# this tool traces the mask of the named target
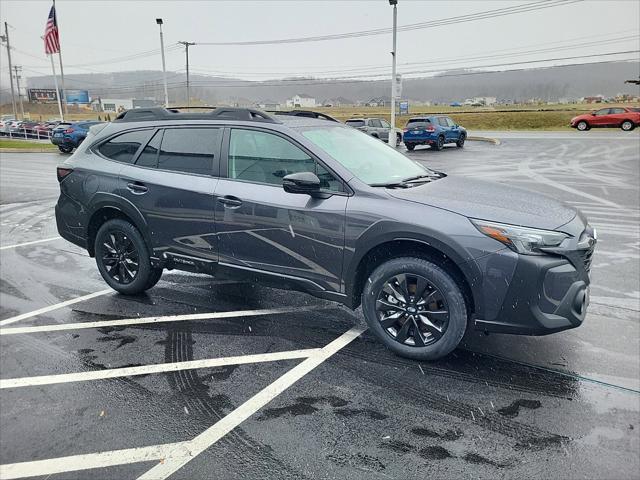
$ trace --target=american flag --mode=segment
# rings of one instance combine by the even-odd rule
[[[58,29],[56,17],[55,4],[51,9],[48,17],[45,29],[44,38],[43,36],[45,47],[45,54],[51,54],[56,53],[60,51],[60,47]]]

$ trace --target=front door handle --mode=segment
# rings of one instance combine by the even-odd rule
[[[131,191],[132,193],[137,194],[143,194],[147,192],[148,191],[148,187],[140,182],[130,182],[128,183],[127,184],[127,189]]]
[[[226,207],[231,208],[236,208],[241,206],[242,205],[242,201],[238,198],[233,196],[226,196],[222,197],[219,197],[218,200],[221,203]]]

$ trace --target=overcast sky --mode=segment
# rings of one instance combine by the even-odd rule
[[[211,42],[248,41],[324,35],[391,27],[392,9],[386,0],[338,1],[145,1],[57,0],[57,6],[65,73],[82,73],[148,69],[161,70],[161,58],[157,53],[122,62],[122,57],[159,49],[159,32],[154,18],[163,17],[168,71],[184,71],[184,49],[175,47],[176,41]],[[470,22],[398,33],[398,72],[405,72],[482,66],[529,60],[587,55],[640,49],[640,1],[590,0],[536,11]],[[252,79],[259,79],[308,74],[323,77],[389,73],[391,33],[377,36],[297,44],[245,46],[216,46],[196,45],[190,49],[191,70],[195,73],[216,74]],[[2,0],[0,20],[10,23],[13,64],[22,65],[26,77],[51,73],[41,38],[52,1],[26,0]],[[507,1],[399,0],[398,26],[532,3]],[[2,48],[1,80],[3,89],[8,84],[6,50]],[[554,64],[598,61],[606,57],[554,61]],[[638,52],[605,59],[639,59]],[[513,52],[548,49],[514,56]],[[491,67],[497,69],[519,68],[525,65]]]

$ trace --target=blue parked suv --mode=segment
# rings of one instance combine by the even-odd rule
[[[51,142],[55,145],[57,145],[60,151],[64,153],[70,153],[73,149],[78,147],[86,137],[91,126],[104,122],[92,121],[87,121],[61,125],[53,130],[51,138]]]
[[[405,145],[408,150],[413,150],[416,145],[429,145],[436,150],[440,150],[448,143],[455,143],[459,148],[463,147],[466,139],[467,133],[465,129],[457,124],[450,118],[446,116],[427,116],[423,117],[415,117],[408,120],[404,130],[404,141]]]

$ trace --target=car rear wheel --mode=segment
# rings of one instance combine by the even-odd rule
[[[461,133],[456,143],[457,147],[462,148],[464,145],[466,138],[466,134],[462,133]]]
[[[71,153],[73,149],[72,147],[61,146],[57,147],[59,148],[60,152],[65,153]]]
[[[129,221],[118,219],[113,219],[104,223],[97,232],[95,243],[95,255],[98,268],[103,278],[110,287],[123,294],[132,295],[143,292],[154,286],[160,280],[162,269],[151,265],[147,247],[139,231]]]
[[[415,146],[414,144],[408,143],[405,142],[405,148],[406,146],[407,150],[412,151],[414,150]]]
[[[467,313],[464,298],[460,289],[450,274],[436,264],[420,258],[407,257],[390,260],[377,267],[366,281],[362,297],[362,307],[365,318],[372,331],[389,349],[402,356],[422,360],[433,360],[443,357],[456,348],[465,333],[467,322]]]
[[[620,127],[623,131],[629,131],[633,130],[635,126],[633,122],[629,120],[624,120],[626,121],[623,121]]]
[[[445,144],[445,139],[443,135],[439,135],[437,140],[433,147],[435,150],[439,151],[443,149]]]
[[[586,121],[579,121],[576,126],[577,130],[582,131],[584,131],[589,130],[590,126],[589,125]]]
[[[396,147],[399,147],[402,142],[402,135],[398,133],[396,135]]]

